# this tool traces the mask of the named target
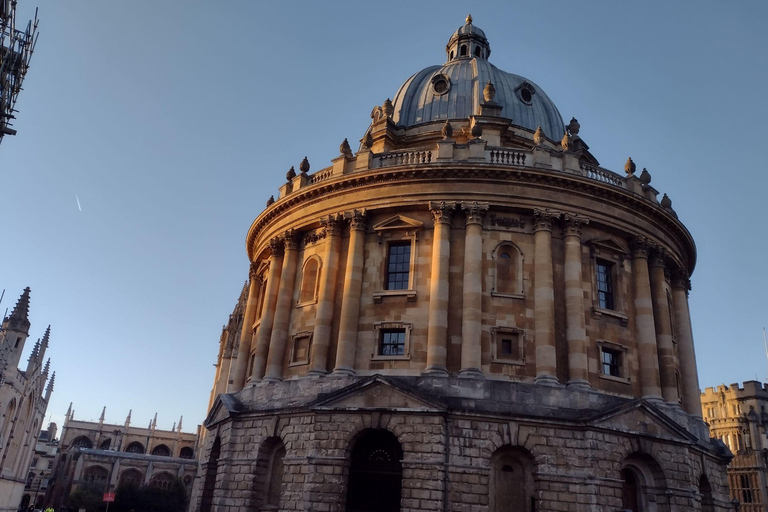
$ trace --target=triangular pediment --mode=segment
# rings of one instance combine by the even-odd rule
[[[204,421],[204,426],[209,429],[216,424],[229,418],[240,409],[240,404],[233,395],[227,394],[221,394],[215,399],[214,403]]]
[[[395,216],[380,222],[374,225],[373,229],[378,232],[392,230],[407,230],[411,231],[423,228],[423,222],[401,215],[395,215]]]
[[[443,405],[412,390],[377,375],[358,382],[328,395],[319,398],[310,406],[314,409],[321,410],[373,410],[439,412],[446,410]]]
[[[592,239],[586,242],[590,246],[598,253],[603,250],[613,253],[617,253],[625,255],[629,254],[629,246],[623,241],[613,237],[602,237]]]
[[[696,436],[662,412],[644,400],[637,400],[600,414],[589,421],[589,425],[635,434],[682,441],[697,441]]]

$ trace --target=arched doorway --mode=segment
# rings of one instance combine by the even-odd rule
[[[207,463],[204,470],[204,478],[201,496],[200,508],[200,512],[211,512],[213,504],[213,497],[215,489],[218,465],[218,460],[220,455],[221,447],[220,437],[216,437],[211,450]]]
[[[699,491],[701,495],[702,512],[713,512],[715,511],[711,485],[710,484],[706,475],[702,474],[699,481]]]
[[[352,449],[347,498],[347,512],[396,512],[400,510],[402,479],[402,465],[403,453],[400,443],[392,433],[382,429],[367,429],[360,434]]]
[[[491,471],[489,508],[491,512],[531,512],[535,510],[534,503],[533,458],[528,451],[522,448],[507,445],[497,450],[491,457]]]
[[[626,468],[621,471],[622,481],[622,508],[627,511],[636,512],[640,512],[640,501],[639,503],[640,491],[637,475],[631,470]]]

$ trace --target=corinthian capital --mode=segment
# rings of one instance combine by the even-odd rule
[[[652,266],[657,267],[666,268],[669,255],[668,251],[659,245],[656,245],[651,248],[649,264]]]
[[[431,201],[429,204],[429,208],[435,224],[450,224],[451,219],[456,206],[456,202],[435,201]]]
[[[270,245],[272,252],[272,254],[276,256],[282,254],[284,247],[281,237],[277,236],[278,237],[273,237],[270,241]]]
[[[489,210],[489,203],[487,202],[467,201],[469,202],[462,202],[460,206],[465,213],[466,217],[466,225],[475,224],[482,224],[484,215]]]
[[[251,262],[249,270],[249,279],[252,280],[256,279],[258,276],[257,274],[258,266],[256,262]]]
[[[291,250],[297,250],[300,237],[296,230],[288,229],[282,236],[284,247],[286,251]]]
[[[630,248],[632,252],[632,256],[642,258],[648,258],[650,252],[655,248],[655,244],[650,240],[644,236],[638,235],[632,239],[630,244]]]
[[[586,218],[586,217],[575,214],[567,213],[563,217],[564,225],[563,231],[566,236],[574,236],[581,237],[582,226],[589,223],[589,219]]]
[[[691,283],[689,275],[687,270],[682,267],[678,267],[671,272],[671,284],[673,288],[681,288],[685,290],[687,294],[691,289]]]
[[[367,219],[366,220],[367,213],[365,209],[361,210],[353,210],[352,212],[348,212],[344,215],[349,219],[350,226],[350,230],[365,231]]]
[[[324,229],[326,236],[339,236],[341,233],[341,227],[343,220],[343,214],[333,214],[328,216],[321,218],[320,222]]]
[[[545,230],[551,232],[554,220],[558,219],[562,215],[558,212],[548,209],[540,209],[536,208],[533,213],[534,215],[534,232]]]

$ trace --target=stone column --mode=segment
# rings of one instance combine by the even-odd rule
[[[547,210],[534,209],[534,311],[536,383],[548,385],[554,385],[559,383],[557,378],[555,336],[554,329],[554,297],[553,268],[551,242],[552,223],[560,214]]]
[[[578,387],[590,387],[587,350],[588,343],[585,327],[585,311],[583,282],[581,234],[582,225],[587,224],[589,220],[577,215],[566,214],[564,234],[565,252],[564,277],[565,283],[566,319],[566,335],[568,348],[569,386]]]
[[[249,273],[250,281],[249,292],[246,305],[238,350],[234,366],[232,370],[232,384],[229,389],[229,392],[236,392],[241,390],[245,384],[247,368],[251,350],[251,345],[253,334],[253,325],[255,319],[260,281],[256,273],[256,264],[251,262],[251,268]]]
[[[366,225],[365,210],[352,212],[350,220],[350,237],[345,272],[339,330],[339,335],[335,369],[333,373],[339,375],[354,375],[354,373],[360,302],[361,298]]]
[[[481,365],[482,303],[482,282],[483,278],[482,265],[483,252],[482,248],[483,216],[489,208],[489,203],[465,202],[460,205],[466,216],[463,292],[462,341],[461,350],[461,376],[482,376]]]
[[[641,391],[644,398],[655,400],[661,400],[661,391],[655,325],[653,312],[648,264],[648,254],[651,244],[646,238],[639,236],[632,241],[632,268],[634,288],[635,329],[639,358]]]
[[[447,338],[449,283],[450,225],[455,203],[449,202],[430,202],[429,207],[434,220],[434,228],[431,267],[429,312],[428,314],[427,353],[427,365],[424,373],[439,376],[447,376],[446,362],[447,356]]]
[[[683,408],[687,413],[701,417],[702,415],[699,384],[688,302],[688,292],[690,288],[690,282],[687,273],[683,268],[673,273],[672,288],[673,309],[675,320],[675,327],[678,343],[678,351],[682,382]]]
[[[672,336],[672,327],[670,319],[670,312],[665,285],[665,265],[663,249],[657,249],[653,254],[650,260],[650,274],[653,308],[660,373],[661,390],[663,399],[668,403],[677,404],[679,400],[675,370],[675,357]]]
[[[320,219],[325,227],[326,241],[323,269],[319,286],[315,323],[311,349],[311,362],[310,374],[317,375],[323,375],[328,373],[328,351],[330,343],[335,293],[339,262],[340,232],[342,216],[339,214]]]
[[[290,319],[293,308],[294,287],[297,268],[298,255],[297,238],[295,233],[291,230],[283,236],[285,249],[279,289],[269,345],[265,380],[278,381],[282,379],[284,358],[289,335]]]
[[[274,318],[283,263],[283,244],[279,238],[275,237],[270,242],[272,252],[270,257],[268,275],[263,299],[264,303],[261,314],[261,320],[256,335],[256,343],[253,368],[251,378],[251,383],[261,380],[265,374]]]

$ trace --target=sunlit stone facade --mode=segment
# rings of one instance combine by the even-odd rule
[[[191,503],[191,511],[301,510],[612,511],[724,511],[730,508],[724,470],[730,454],[719,441],[711,442],[701,411],[687,296],[696,256],[694,242],[665,197],[658,199],[649,173],[627,160],[625,177],[601,167],[584,141],[575,118],[566,126],[554,104],[535,83],[489,64],[490,43],[470,19],[450,37],[444,66],[432,66],[410,77],[391,100],[373,109],[371,124],[354,154],[345,140],[331,166],[310,174],[306,157],[252,225],[245,240],[251,266],[249,283],[222,335],[206,435]]]

